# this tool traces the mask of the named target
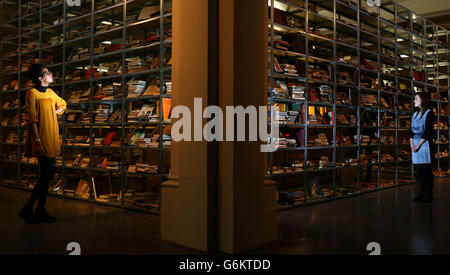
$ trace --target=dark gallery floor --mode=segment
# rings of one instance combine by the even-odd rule
[[[367,255],[367,245],[372,242],[379,242],[382,254],[450,254],[450,179],[442,179],[436,183],[434,204],[412,203],[414,186],[407,186],[363,195],[341,200],[280,212],[279,219],[279,241],[249,252],[251,254],[287,254],[291,255],[358,254]],[[59,222],[53,224],[25,225],[17,216],[22,204],[29,197],[29,192],[0,187],[0,255],[9,254],[69,254],[66,250],[67,244],[71,242],[80,242],[82,254],[148,254],[191,255],[203,253],[160,241],[159,217],[151,215],[60,198],[50,197],[48,201],[48,211],[59,218]]]

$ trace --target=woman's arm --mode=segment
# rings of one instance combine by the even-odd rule
[[[32,129],[35,139],[34,141],[39,144],[41,144],[39,130],[37,125],[38,121],[36,107],[36,99],[32,92],[28,90],[26,97],[26,110],[28,113],[30,117],[30,122],[29,122],[32,127]],[[42,145],[41,147],[41,154],[45,156],[45,151]]]
[[[67,105],[66,101],[60,97],[55,93],[52,91],[54,95],[56,103],[57,108],[56,113],[58,115],[60,115],[64,113],[66,109]]]
[[[415,145],[415,151],[412,152],[418,152],[423,144],[427,141],[431,141],[432,139],[434,124],[434,115],[432,111],[430,111],[427,116],[426,121],[425,130],[423,134],[422,133],[422,138],[420,142],[416,147]]]

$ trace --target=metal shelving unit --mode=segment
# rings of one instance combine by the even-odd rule
[[[280,210],[351,196],[412,183],[414,176],[409,145],[409,125],[404,123],[412,118],[415,91],[436,92],[434,105],[437,125],[436,147],[439,158],[434,169],[436,177],[449,177],[449,107],[449,32],[391,0],[382,0],[381,7],[369,7],[364,0],[349,1],[341,0],[269,0],[269,105],[272,109],[276,104],[284,111],[299,111],[300,119],[291,125],[280,125],[280,131],[289,139],[296,139],[297,146],[280,149],[269,157],[269,173],[279,186]],[[320,85],[327,85],[332,91],[332,101],[327,103],[311,101],[312,90],[317,91]],[[284,83],[288,87],[303,86],[305,100],[292,100],[292,89],[280,96],[280,91]],[[330,116],[331,122],[327,125],[313,125],[308,122],[317,113]],[[308,144],[308,140],[316,138],[318,133],[325,133],[330,146],[319,147],[314,144]],[[341,126],[337,121],[338,114],[355,115],[356,123]],[[356,137],[352,144],[340,145],[336,137],[343,134]],[[315,71],[322,70],[328,72],[328,81],[319,80],[310,70]],[[324,168],[310,167],[310,163],[318,163],[322,156],[327,156],[329,161],[322,163]],[[349,104],[340,104],[337,93],[346,93]],[[365,97],[371,94],[377,102],[371,106],[365,106]],[[362,139],[366,134],[377,140],[368,145]],[[351,77],[352,83],[341,82],[344,71]],[[296,68],[297,77],[292,70],[292,66]],[[291,71],[284,68],[291,64]],[[441,142],[442,134],[447,141]],[[426,72],[422,80],[421,71]],[[402,150],[409,153],[401,155]],[[318,180],[315,186],[313,180]]]
[[[170,125],[170,120],[164,122],[163,100],[171,100],[171,94],[166,92],[166,82],[171,82],[171,66],[169,60],[171,53],[171,40],[172,4],[171,0],[82,0],[82,7],[69,7],[64,0],[22,0],[14,2],[1,0],[1,7],[13,11],[9,19],[1,25],[2,38],[1,45],[0,77],[2,86],[16,79],[19,84],[19,88],[7,87],[0,95],[0,105],[17,97],[22,108],[25,104],[27,68],[22,68],[23,63],[28,64],[30,58],[38,58],[45,64],[46,59],[53,56],[50,64],[46,64],[54,74],[55,83],[50,87],[67,101],[70,112],[76,110],[83,112],[90,111],[90,119],[88,124],[67,123],[67,112],[61,122],[60,127],[63,142],[61,163],[57,167],[57,173],[67,179],[77,176],[89,179],[90,188],[89,197],[81,200],[157,214],[159,209],[160,186],[168,175],[170,147],[164,145],[163,136],[165,128]],[[30,190],[25,183],[37,175],[37,163],[23,161],[21,157],[23,150],[22,145],[17,145],[17,160],[10,160],[6,154],[11,152],[4,146],[12,146],[0,144],[1,164],[0,181],[14,187]],[[127,82],[133,79],[140,80],[157,80],[160,92],[159,96],[127,98]],[[127,123],[127,113],[135,104],[156,103],[158,122],[146,123]],[[104,138],[108,131],[116,131],[121,140],[120,147],[94,146],[94,138],[85,146],[73,146],[67,143],[68,138],[75,135]],[[128,146],[126,138],[132,128],[141,129],[147,133],[155,131],[159,138],[158,148]],[[106,203],[98,200],[94,197],[92,178],[107,178],[111,192],[120,195],[120,200]],[[150,159],[152,164],[157,165],[158,173],[128,173],[128,164],[136,164],[130,161],[134,150],[141,151],[144,163]],[[150,70],[128,73],[126,69],[128,58],[139,57],[145,58],[159,55],[160,59],[156,67]],[[119,82],[121,86],[121,98],[107,101],[93,100],[96,84],[111,85]],[[112,109],[121,110],[122,115],[118,123],[96,124],[93,111],[100,105],[108,106]],[[120,156],[118,170],[98,169],[94,161],[95,156],[112,155],[112,151],[117,151]],[[118,62],[123,70],[114,75],[96,77],[94,69],[101,70],[104,63]],[[68,100],[71,92],[79,89],[89,89],[89,102],[72,104]],[[72,167],[67,163],[74,159],[74,152],[84,151],[89,158],[89,165],[85,167]],[[4,141],[6,133],[16,130],[18,137],[22,137],[26,127],[21,125],[0,126],[0,140]],[[68,198],[81,199],[72,195],[74,186],[69,186],[68,181],[63,186],[64,192],[51,192],[51,194]],[[74,59],[68,58],[74,48],[87,48],[88,52],[86,58]],[[136,20],[141,10],[145,6],[157,7],[150,18]],[[147,39],[150,35],[157,35],[156,40],[138,47],[130,47],[128,42]],[[21,117],[22,109],[0,109],[0,119],[9,118],[14,111]],[[77,69],[86,72],[85,78],[72,82],[66,77],[74,73]],[[113,51],[96,54],[95,49],[101,45],[120,45]],[[34,48],[24,49],[28,42],[35,42]],[[81,36],[72,37],[73,31],[78,32]],[[50,43],[56,37],[57,42]],[[5,71],[8,65],[13,67]]]

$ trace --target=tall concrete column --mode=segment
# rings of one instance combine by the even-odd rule
[[[278,226],[276,200],[276,188],[274,182],[266,178],[267,154],[260,153],[260,144],[248,142],[226,142],[219,144],[219,251],[231,253],[238,253],[259,247],[278,238]],[[267,106],[268,68],[268,0],[220,0],[219,32],[220,36],[219,101],[222,108],[226,106]]]
[[[204,251],[217,250],[217,144],[204,142],[173,142],[171,150],[171,168],[169,180],[162,185],[161,217],[161,235],[163,240]],[[173,106],[183,105],[188,107],[194,116],[194,98],[202,98],[204,106],[211,105],[217,105],[217,73],[218,65],[217,50],[218,46],[217,19],[217,0],[173,0],[173,69],[172,73],[173,91]]]
[[[181,142],[172,144],[170,179],[162,186],[161,221],[161,235],[163,240],[204,251],[220,251],[230,253],[243,252],[277,239],[277,214],[275,196],[276,192],[274,184],[265,178],[267,158],[260,150],[259,143],[237,142],[208,143],[204,142]],[[194,114],[194,98],[202,98],[204,107],[208,105],[218,105],[224,110],[229,106],[266,106],[267,99],[267,0],[173,0],[173,106],[183,105],[188,106]]]

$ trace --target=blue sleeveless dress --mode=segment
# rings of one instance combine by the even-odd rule
[[[417,146],[420,142],[425,131],[426,127],[426,121],[430,111],[429,109],[422,117],[419,112],[416,112],[413,117],[412,124],[412,131],[414,135],[414,145]],[[426,141],[417,153],[413,153],[413,164],[431,164],[432,162],[431,154],[430,145],[429,141]]]

